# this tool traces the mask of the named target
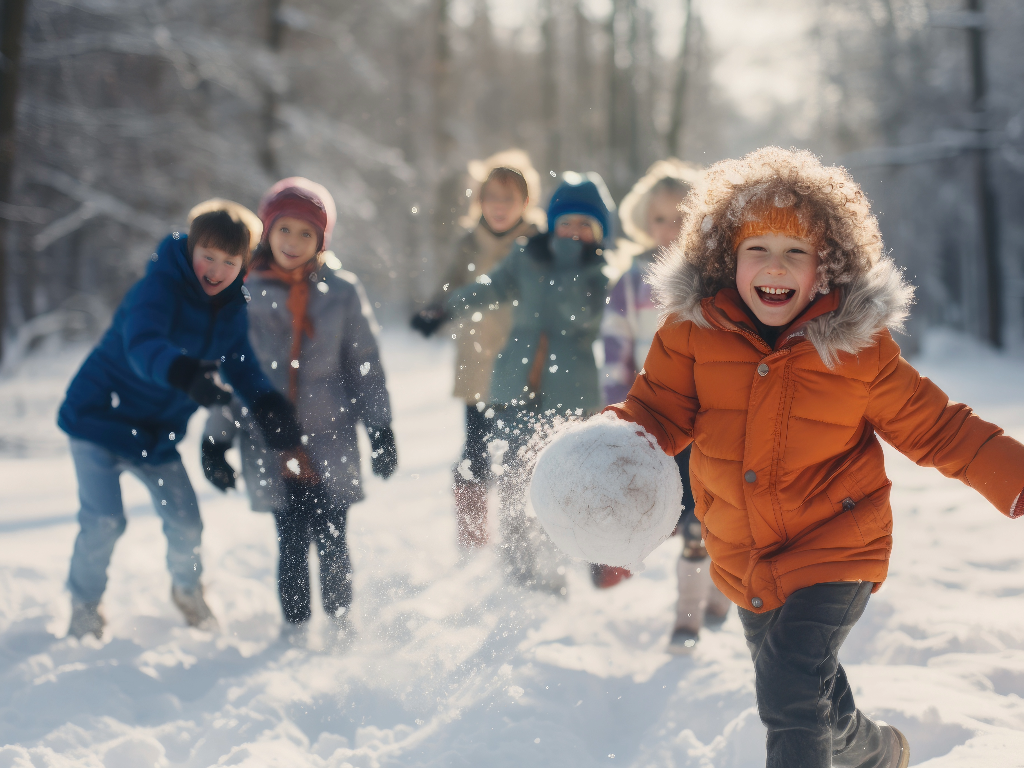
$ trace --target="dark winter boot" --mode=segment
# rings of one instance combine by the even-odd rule
[[[67,635],[81,640],[86,634],[91,634],[99,640],[102,636],[105,620],[99,610],[99,602],[84,602],[72,600],[72,615]]]
[[[186,590],[172,585],[172,600],[181,612],[189,626],[215,632],[219,628],[217,622],[205,600],[202,585],[198,583],[192,590]]]
[[[457,538],[459,546],[464,549],[480,548],[486,545],[488,540],[487,525],[487,502],[488,490],[486,484],[466,480],[456,471],[453,487],[456,507],[457,527]]]

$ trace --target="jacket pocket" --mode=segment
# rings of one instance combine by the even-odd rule
[[[888,480],[881,486],[868,493],[863,492],[863,487],[856,475],[851,471],[847,471],[841,479],[829,489],[829,497],[836,512],[840,514],[849,514],[855,523],[862,539],[862,545],[867,545],[876,540],[889,535],[892,529],[892,522],[887,501],[891,484]]]

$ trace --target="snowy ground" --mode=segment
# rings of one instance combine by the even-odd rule
[[[582,567],[571,570],[568,601],[504,588],[491,551],[458,568],[448,479],[461,441],[461,406],[449,397],[452,352],[443,342],[425,343],[402,333],[386,333],[382,342],[395,409],[401,468],[391,481],[367,480],[368,499],[351,512],[350,541],[354,551],[357,641],[345,656],[287,648],[276,642],[280,619],[273,575],[276,546],[271,517],[249,511],[241,494],[219,495],[204,479],[196,458],[200,414],[182,451],[202,504],[207,592],[224,630],[216,635],[185,628],[170,602],[162,533],[142,485],[130,477],[123,481],[130,526],[115,550],[105,608],[109,624],[103,643],[63,639],[71,608],[63,585],[75,531],[76,488],[65,440],[52,421],[64,387],[85,349],[51,350],[29,360],[14,379],[0,381],[0,745],[0,768],[38,766],[475,766],[763,766],[763,730],[753,709],[752,670],[734,612],[720,632],[706,634],[692,658],[673,658],[662,652],[671,624],[677,539],[652,554],[646,572],[607,592],[594,591]],[[903,729],[912,743],[913,765],[1024,766],[1024,523],[1007,521],[967,488],[890,453],[896,541],[889,578],[842,652],[862,709]],[[973,349],[955,336],[932,335],[918,364],[951,394],[1024,439],[1024,364]]]

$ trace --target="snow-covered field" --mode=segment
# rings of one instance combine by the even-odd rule
[[[764,765],[764,733],[754,709],[752,669],[734,612],[721,631],[705,634],[694,657],[673,658],[663,652],[671,624],[678,539],[666,543],[647,560],[647,571],[608,591],[595,591],[583,566],[570,569],[568,600],[505,588],[490,551],[459,567],[449,482],[461,439],[461,404],[449,398],[452,350],[391,331],[382,340],[396,417],[401,469],[389,482],[367,479],[368,500],[352,509],[349,535],[354,557],[356,643],[340,657],[317,651],[326,619],[319,613],[310,651],[277,643],[280,618],[274,579],[276,544],[271,517],[250,512],[241,494],[220,495],[204,480],[198,461],[199,413],[182,451],[202,504],[207,594],[223,628],[219,635],[187,629],[170,602],[162,532],[141,484],[127,476],[123,484],[130,523],[114,554],[105,606],[109,626],[103,642],[64,640],[71,607],[63,585],[75,532],[76,488],[66,442],[52,421],[64,387],[86,349],[50,350],[30,359],[14,378],[0,381],[0,745],[0,767],[293,766],[713,766],[717,768]],[[969,489],[890,452],[896,539],[890,577],[845,645],[843,655],[862,709],[903,729],[910,740],[915,766],[1024,766],[1024,522],[1007,521]],[[931,335],[917,364],[951,394],[1024,439],[1024,363],[980,351],[953,335]]]

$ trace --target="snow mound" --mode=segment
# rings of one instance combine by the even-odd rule
[[[557,434],[538,456],[530,485],[531,503],[548,536],[565,553],[591,562],[640,570],[642,561],[673,533],[681,511],[682,486],[676,463],[661,450],[656,441],[639,425],[605,414],[572,426]]]

